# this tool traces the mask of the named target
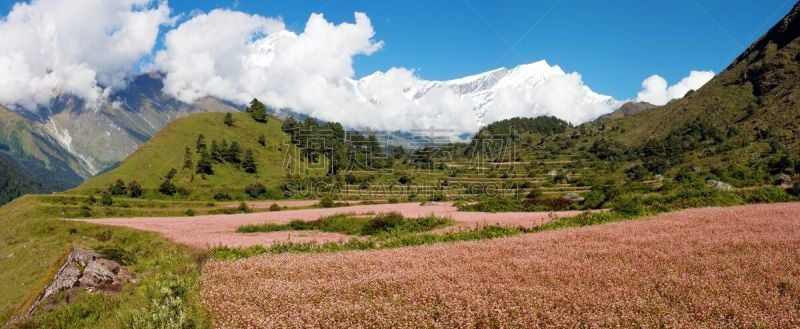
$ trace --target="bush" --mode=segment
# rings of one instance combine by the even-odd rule
[[[603,192],[594,190],[588,193],[584,198],[583,202],[584,208],[589,209],[598,209],[602,206],[606,199],[606,195]]]
[[[784,190],[780,188],[774,187],[768,187],[750,191],[744,191],[744,197],[747,203],[767,203],[786,202],[791,200],[790,195]]]
[[[267,190],[265,186],[259,183],[255,184],[252,184],[245,187],[245,193],[251,197],[252,198],[259,198],[266,194]]]
[[[223,192],[216,192],[213,197],[214,200],[219,201],[228,201],[232,200],[231,196],[227,193]]]
[[[240,213],[250,213],[251,211],[251,210],[245,202],[241,202],[237,208],[236,210]]]
[[[327,198],[322,198],[319,203],[320,206],[324,208],[332,208],[334,205],[333,201],[329,198],[325,197]]]
[[[800,182],[795,184],[794,185],[794,186],[787,191],[790,195],[792,195],[796,197],[800,197]]]
[[[99,200],[100,205],[105,206],[111,206],[113,203],[113,199],[110,193],[105,192],[101,194],[100,202]]]
[[[271,206],[270,204],[269,211],[280,211],[281,209],[281,208],[278,204],[274,203]]]
[[[128,193],[131,198],[139,198],[143,195],[143,191],[142,187],[140,183],[136,181],[130,181],[128,185]]]
[[[108,193],[114,196],[126,195],[127,193],[127,188],[125,184],[122,180],[118,179],[117,179],[115,183],[109,186],[108,191]]]
[[[173,182],[170,179],[166,179],[160,184],[159,188],[159,192],[165,195],[171,196],[176,194],[177,192],[177,188]]]
[[[617,213],[626,217],[635,217],[640,216],[644,213],[644,209],[639,200],[633,199],[624,199],[618,201],[614,204],[613,211]]]
[[[533,188],[526,196],[526,198],[532,200],[536,200],[541,198],[543,194],[540,188]]]
[[[186,210],[185,215],[191,217],[195,216],[196,214],[194,210],[190,208]]]
[[[362,235],[372,235],[383,232],[388,232],[397,227],[403,224],[404,218],[401,214],[394,212],[391,213],[381,214],[371,219],[363,226],[362,231]]]
[[[396,198],[392,197],[387,200],[389,204],[395,204],[399,203],[399,200]]]
[[[134,264],[136,260],[136,257],[134,253],[123,248],[115,245],[107,245],[96,248],[96,251],[104,257],[104,258],[118,262],[118,263],[126,266]]]

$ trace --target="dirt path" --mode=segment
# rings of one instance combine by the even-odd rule
[[[290,241],[297,242],[316,241],[320,242],[346,240],[349,236],[332,233],[310,232],[279,232],[255,234],[242,234],[234,232],[238,227],[249,224],[260,224],[264,223],[285,224],[293,220],[309,221],[337,214],[352,214],[365,215],[392,212],[401,212],[404,216],[413,218],[433,215],[452,218],[462,227],[471,227],[491,225],[534,227],[556,218],[576,216],[581,211],[520,213],[502,213],[460,212],[448,202],[424,206],[416,203],[397,204],[366,205],[323,209],[307,209],[247,214],[198,216],[194,217],[159,217],[87,219],[81,221],[99,224],[125,227],[156,232],[175,242],[201,248],[213,247],[222,245],[234,247],[249,246],[260,244],[268,245],[278,241]]]

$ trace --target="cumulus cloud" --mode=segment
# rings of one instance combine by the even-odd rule
[[[124,86],[124,79],[142,57],[151,54],[160,26],[170,21],[170,10],[166,1],[158,3],[151,0],[34,0],[29,3],[16,3],[0,24],[0,103],[13,104],[30,109],[47,103],[58,94],[71,94],[82,98],[91,104],[96,103],[108,89]]]
[[[165,91],[186,102],[191,102],[201,97],[212,96],[243,104],[255,96],[273,107],[287,108],[328,121],[338,121],[350,127],[365,127],[390,130],[405,130],[435,127],[453,129],[460,133],[476,131],[481,123],[476,118],[475,111],[490,121],[516,116],[554,115],[575,123],[583,122],[613,110],[617,102],[610,97],[596,94],[586,87],[578,73],[568,74],[544,61],[504,71],[502,79],[482,84],[480,88],[461,86],[457,83],[470,83],[469,79],[449,82],[426,81],[416,76],[414,70],[395,68],[355,80],[352,58],[359,55],[369,55],[379,50],[383,43],[374,39],[375,32],[368,17],[362,13],[355,13],[355,23],[330,23],[320,14],[311,15],[303,31],[299,33],[286,30],[281,21],[228,10],[216,10],[206,14],[197,15],[167,34],[165,48],[157,54],[155,64],[166,73]],[[464,88],[473,88],[469,94],[458,91]],[[484,99],[488,93],[497,97]],[[219,35],[205,39],[210,34]]]
[[[642,102],[647,102],[656,105],[665,105],[671,100],[684,97],[690,90],[696,90],[703,86],[715,76],[715,73],[711,71],[691,71],[690,74],[675,85],[669,86],[667,80],[660,76],[654,75],[646,79],[642,84],[643,91],[638,92],[637,101]]]

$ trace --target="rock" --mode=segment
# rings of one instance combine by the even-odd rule
[[[90,250],[86,250],[78,248],[73,248],[66,260],[55,276],[52,281],[37,297],[26,313],[24,314],[23,319],[32,315],[39,305],[53,295],[61,291],[69,290],[76,287],[80,287],[92,291],[104,290],[111,291],[119,291],[122,285],[131,281],[132,275],[123,267],[115,261],[102,258],[102,255]]]
[[[574,192],[568,192],[562,196],[562,199],[572,201],[576,201],[576,202],[584,200],[578,193]]]
[[[733,187],[729,184],[721,181],[715,180],[709,180],[705,183],[707,183],[707,185],[715,189],[723,191],[729,191],[733,189]]]
[[[776,186],[783,187],[791,187],[792,185],[792,177],[786,174],[779,174],[781,175],[776,176],[774,183]]]
[[[558,172],[555,170],[551,170],[548,174],[549,176],[554,177],[558,175]]]

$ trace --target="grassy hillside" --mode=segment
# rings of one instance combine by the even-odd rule
[[[186,328],[202,328],[208,326],[200,303],[197,282],[200,272],[200,267],[194,251],[164,241],[155,234],[123,229],[106,227],[55,219],[58,217],[40,196],[24,196],[0,208],[0,321],[4,323],[21,310],[27,309],[40,290],[47,285],[60,266],[71,246],[93,249],[114,249],[129,256],[130,261],[126,266],[135,273],[138,282],[127,285],[120,294],[98,294],[78,293],[69,304],[49,313],[42,313],[26,324],[29,328],[128,328],[132,327],[153,328],[162,327],[170,322],[177,323],[182,316]]]
[[[777,153],[798,155],[800,149],[800,51],[800,3],[786,17],[755,43],[726,69],[706,85],[695,92],[658,109],[610,121],[605,125],[619,128],[607,136],[632,146],[652,138],[662,138],[691,122],[704,121],[726,134],[725,146],[703,147],[707,164],[721,160],[728,160],[745,164],[752,160],[764,159]]]
[[[225,192],[231,194],[241,194],[245,186],[253,184],[264,184],[270,194],[275,194],[288,173],[286,167],[294,149],[281,129],[281,121],[270,116],[265,124],[254,121],[247,113],[232,113],[233,126],[225,125],[225,113],[207,113],[192,115],[173,121],[119,165],[116,169],[91,179],[74,190],[82,192],[103,190],[120,178],[126,183],[136,180],[143,186],[146,195],[161,197],[157,191],[165,176],[171,169],[177,169],[177,174],[173,180],[177,187],[188,190],[191,198],[208,199],[216,192]],[[252,150],[257,167],[257,173],[247,173],[242,167],[229,163],[212,163],[213,174],[202,176],[192,168],[184,168],[186,146],[190,148],[193,163],[196,165],[201,156],[197,151],[197,139],[202,134],[209,150],[213,141],[219,144],[224,140],[228,143],[238,142],[243,156],[247,150]],[[265,137],[266,146],[262,146],[259,142],[260,135]],[[316,171],[310,171],[308,175],[316,175]],[[318,172],[324,174],[324,169]]]

